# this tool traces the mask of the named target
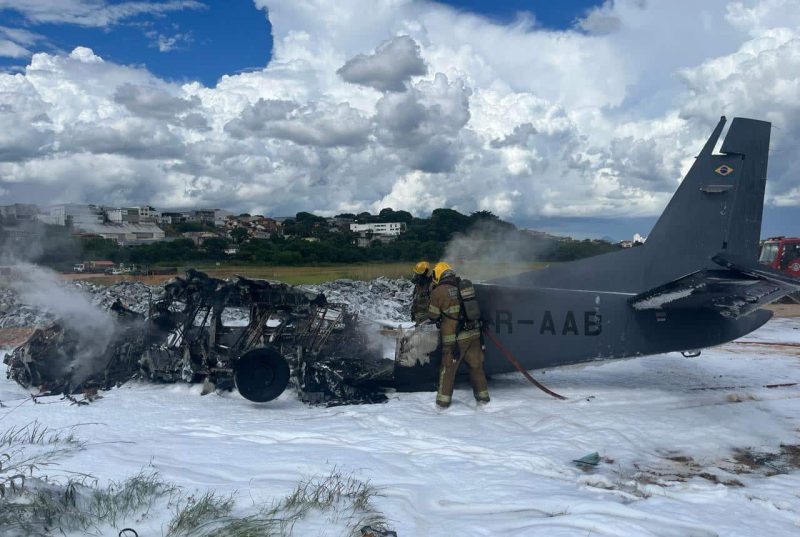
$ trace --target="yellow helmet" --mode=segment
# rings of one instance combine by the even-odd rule
[[[424,275],[430,272],[431,266],[429,262],[425,261],[419,261],[414,267],[414,273],[418,275]]]
[[[448,271],[452,272],[452,268],[448,263],[444,262],[437,262],[433,269],[433,282],[438,284],[440,280],[444,273]]]

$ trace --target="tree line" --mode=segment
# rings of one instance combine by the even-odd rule
[[[455,237],[466,237],[480,245],[500,241],[514,249],[517,261],[566,261],[617,250],[619,246],[603,241],[558,240],[550,237],[533,236],[487,211],[480,211],[467,215],[452,209],[435,209],[428,218],[419,218],[406,211],[397,211],[387,208],[376,214],[366,213],[336,215],[341,219],[350,219],[358,223],[403,222],[407,229],[391,243],[373,239],[367,248],[356,245],[357,236],[346,227],[334,227],[328,219],[308,212],[302,212],[282,223],[283,235],[274,235],[267,239],[250,238],[240,230],[227,234],[219,228],[220,236],[205,239],[201,246],[189,239],[181,238],[140,245],[121,246],[112,240],[94,236],[76,236],[63,226],[40,225],[35,256],[38,262],[63,269],[87,260],[109,260],[118,263],[145,265],[185,264],[206,261],[237,264],[293,265],[382,262],[412,262],[422,259],[436,260],[443,257],[448,243]],[[180,226],[179,231],[195,231],[200,226]],[[209,231],[214,228],[204,225],[202,230]],[[0,237],[5,245],[9,237]],[[235,248],[235,253],[225,253]]]

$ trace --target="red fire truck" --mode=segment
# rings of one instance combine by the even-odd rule
[[[800,238],[789,238],[781,236],[779,237],[773,237],[762,241],[759,262],[770,267],[786,273],[792,276],[800,278]]]

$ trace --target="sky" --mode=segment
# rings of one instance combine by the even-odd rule
[[[465,211],[488,210],[521,226],[577,236],[628,238],[637,232],[646,235],[721,115],[754,117],[774,123],[763,235],[798,234],[800,185],[792,155],[800,140],[800,0],[619,0],[615,1],[473,0],[163,0],[0,0],[0,204],[80,202],[167,207],[216,207],[283,217],[304,210],[329,215],[390,207],[426,216],[437,206]]]

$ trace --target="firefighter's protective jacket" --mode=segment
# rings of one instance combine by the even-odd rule
[[[431,277],[421,276],[417,275],[414,280],[415,286],[413,291],[411,307],[411,317],[414,322],[418,324],[425,320],[428,316],[430,298],[432,285],[432,281]]]
[[[443,345],[451,345],[458,341],[466,340],[479,337],[481,332],[476,328],[465,330],[461,320],[461,312],[457,280],[454,276],[441,279],[439,283],[431,292],[428,315],[431,320],[440,324],[440,334]]]

